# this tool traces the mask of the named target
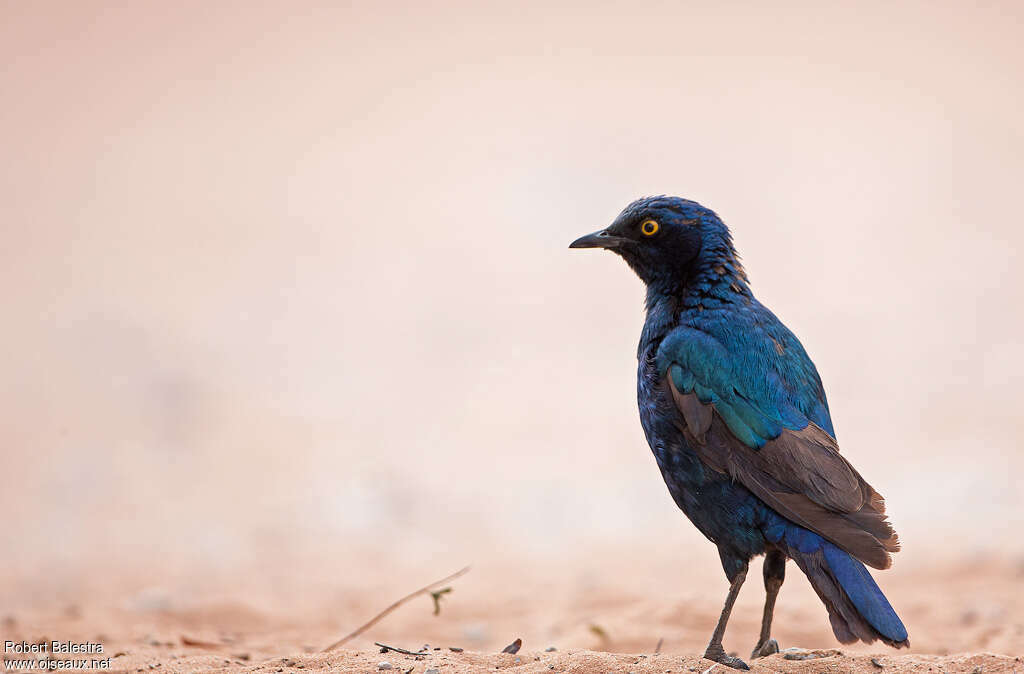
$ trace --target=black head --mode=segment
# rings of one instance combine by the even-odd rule
[[[676,197],[658,196],[639,199],[626,207],[610,226],[605,229],[582,237],[570,244],[570,248],[606,248],[621,256],[647,285],[658,284],[680,289],[702,267],[725,259],[734,260],[735,256],[728,229],[714,212],[695,202]]]

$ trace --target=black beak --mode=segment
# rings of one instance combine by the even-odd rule
[[[569,248],[614,248],[619,246],[629,240],[611,234],[606,230],[602,230],[583,236],[570,243]]]

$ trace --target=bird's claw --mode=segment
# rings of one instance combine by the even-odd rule
[[[766,641],[767,642],[759,643],[753,650],[750,657],[753,660],[761,657],[765,657],[780,652],[779,646],[776,640],[771,638]]]
[[[723,648],[719,643],[708,647],[703,657],[706,659],[722,664],[735,669],[744,670],[749,670],[749,666],[743,661],[737,657],[726,654]]]

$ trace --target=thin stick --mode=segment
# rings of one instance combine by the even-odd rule
[[[374,642],[376,646],[380,647],[385,651],[392,651],[403,654],[410,655],[419,656],[424,655],[429,653],[429,651],[414,652],[401,648],[392,646],[378,642]]]
[[[401,598],[393,603],[366,623],[351,633],[337,641],[323,650],[322,652],[328,652],[337,649],[348,641],[364,632],[398,607],[417,596],[427,593],[436,586],[454,579],[463,575],[469,571],[470,567],[468,566],[456,572],[439,580],[433,582]]]

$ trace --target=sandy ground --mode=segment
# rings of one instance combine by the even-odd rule
[[[312,571],[273,581],[260,572],[186,579],[165,587],[146,586],[146,577],[93,570],[107,582],[60,583],[60,595],[30,581],[10,590],[0,626],[0,639],[33,642],[56,640],[101,643],[104,653],[88,657],[111,658],[110,668],[120,671],[317,671],[374,672],[383,661],[402,672],[457,672],[509,670],[528,672],[705,672],[713,664],[699,657],[715,621],[725,583],[704,566],[692,569],[666,587],[676,565],[670,560],[634,559],[608,552],[599,566],[572,560],[563,566],[484,563],[453,582],[436,616],[429,595],[414,598],[335,652],[319,652],[375,615],[393,601],[415,588],[380,580],[366,567],[368,582],[342,581]],[[1024,566],[1016,562],[970,561],[924,566],[911,562],[879,577],[911,631],[912,649],[898,652],[878,645],[839,646],[831,635],[824,610],[792,565],[777,611],[775,635],[783,647],[821,648],[822,657],[800,661],[778,655],[752,663],[754,671],[833,672],[1023,672],[1024,638]],[[757,581],[745,586],[726,637],[725,647],[745,658],[755,641],[763,592]],[[378,642],[414,651],[430,648],[423,657],[379,652]],[[524,642],[516,655],[499,652],[518,637]],[[377,572],[393,567],[384,559]]]
[[[405,673],[506,671],[527,673],[572,672],[587,674],[602,672],[668,673],[734,671],[693,655],[643,654],[625,654],[589,651],[541,652],[522,652],[518,654],[493,654],[474,652],[453,653],[445,649],[422,656],[345,650],[326,655],[295,655],[255,662],[249,659],[219,654],[162,654],[151,649],[122,655],[114,659],[112,666],[116,671],[198,671],[299,673],[305,671],[368,672],[388,671]],[[974,672],[1015,672],[1024,667],[1021,658],[987,653],[944,656],[907,655],[901,656],[848,655],[840,651],[818,651],[808,660],[792,660],[776,655],[755,662],[750,670],[756,672]]]

